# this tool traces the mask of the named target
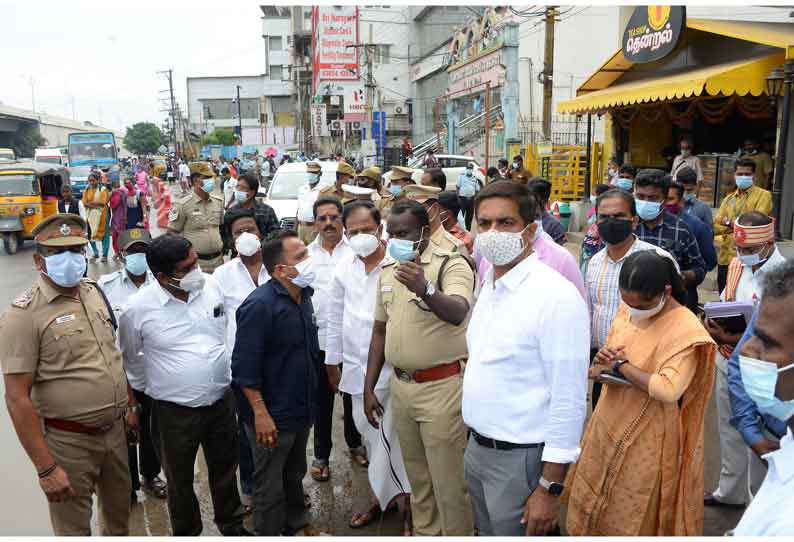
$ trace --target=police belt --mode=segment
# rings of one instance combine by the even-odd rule
[[[417,370],[412,373],[410,373],[396,367],[393,368],[398,379],[407,382],[411,382],[422,383],[444,379],[455,375],[461,373],[461,366],[460,361],[454,361],[427,369]]]
[[[220,251],[217,252],[208,254],[200,254],[199,253],[198,258],[202,260],[212,260],[222,256],[223,253]]]
[[[91,435],[100,435],[106,433],[112,429],[119,418],[118,418],[109,424],[99,427],[93,427],[87,426],[75,421],[58,419],[45,419],[44,422],[45,426],[67,432]]]

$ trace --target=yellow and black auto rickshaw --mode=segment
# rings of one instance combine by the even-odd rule
[[[15,254],[26,239],[33,239],[32,230],[45,218],[58,212],[58,201],[61,187],[69,182],[67,171],[61,165],[27,161],[12,161],[8,162],[0,162],[0,233],[3,237],[4,250],[8,254]]]

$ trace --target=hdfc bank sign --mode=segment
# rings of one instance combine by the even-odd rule
[[[685,6],[642,6],[635,9],[624,33],[623,42],[623,52],[626,59],[635,63],[645,63],[661,59],[673,51],[685,26]]]

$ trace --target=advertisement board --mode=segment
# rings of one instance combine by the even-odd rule
[[[318,79],[318,85],[323,81],[336,80],[355,80],[359,79],[358,50],[354,45],[358,45],[358,8],[354,6],[337,6],[325,5],[314,8],[316,16],[313,12],[313,23],[315,47],[315,63],[313,70]]]
[[[366,107],[366,94],[364,84],[357,84],[349,83],[344,86],[343,102],[343,111],[346,116],[352,114],[365,114],[367,110]]]
[[[472,92],[479,92],[485,89],[485,82],[490,82],[493,89],[504,84],[506,70],[503,61],[503,51],[499,49],[462,65],[448,70],[449,76],[449,85],[447,89],[447,95],[454,94],[458,96]]]
[[[623,38],[623,53],[625,58],[634,63],[645,63],[661,59],[673,51],[685,27],[686,11],[685,6],[640,6],[635,8],[633,13],[626,27]]]
[[[327,123],[327,119],[326,104],[311,104],[311,111],[312,133],[315,136],[328,136],[329,134]]]

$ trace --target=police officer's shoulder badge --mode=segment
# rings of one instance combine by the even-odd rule
[[[176,221],[179,215],[179,208],[177,207],[172,207],[169,211],[168,216],[168,220],[171,222]]]
[[[30,288],[21,294],[12,302],[12,306],[17,308],[26,309],[32,301],[33,297],[34,289]]]

